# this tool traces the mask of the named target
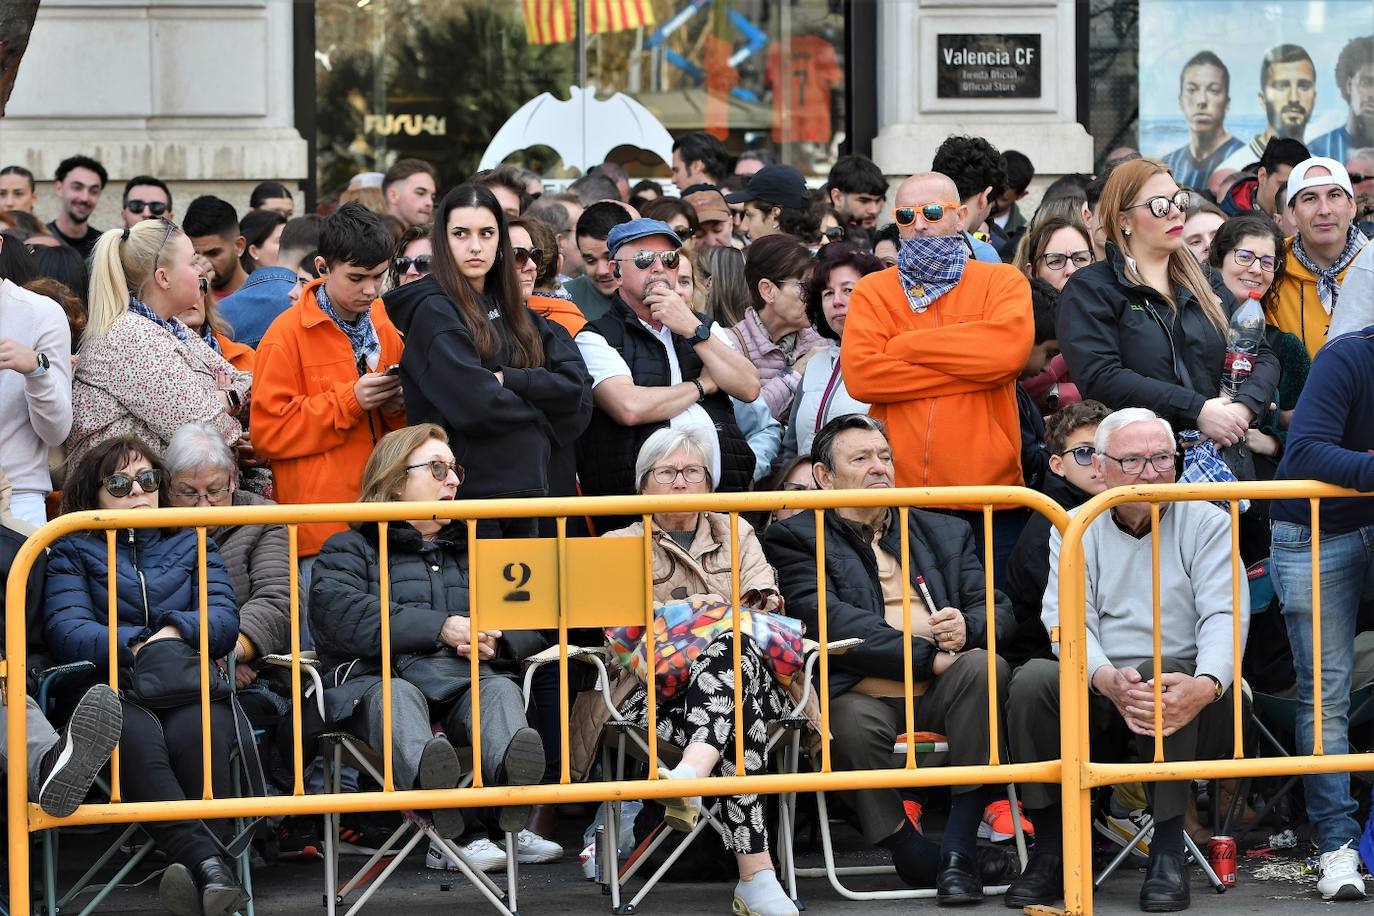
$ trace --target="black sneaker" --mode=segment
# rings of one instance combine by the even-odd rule
[[[289,816],[284,818],[277,830],[279,851],[278,861],[287,861],[310,862],[323,860],[323,848],[318,827],[319,818],[315,816]]]
[[[117,695],[108,685],[98,684],[91,687],[78,702],[61,739],[48,753],[43,761],[37,799],[44,812],[55,817],[68,817],[84,801],[92,783],[110,756],[119,739],[122,726],[122,705]]]
[[[378,815],[372,818],[365,815],[344,815],[341,819],[338,834],[338,846],[340,853],[371,856],[377,853],[385,844],[401,822],[394,816],[389,816],[390,823],[386,823],[387,815]]]

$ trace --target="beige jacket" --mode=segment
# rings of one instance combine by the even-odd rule
[[[721,513],[700,513],[695,537],[689,549],[683,550],[673,538],[656,526],[653,532],[654,578],[654,594],[656,602],[665,603],[698,595],[715,595],[727,599],[731,596],[731,552],[729,546],[729,515]],[[780,597],[775,572],[766,559],[757,536],[748,522],[741,518],[738,524],[740,575],[740,595],[745,606],[771,610],[780,609]],[[638,522],[625,528],[607,533],[604,537],[643,537],[643,523]]]

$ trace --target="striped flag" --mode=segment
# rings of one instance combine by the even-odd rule
[[[574,2],[582,2],[584,10],[586,34],[622,31],[655,24],[652,0],[522,0],[528,42],[532,44],[546,44],[570,42],[576,38],[576,15]]]

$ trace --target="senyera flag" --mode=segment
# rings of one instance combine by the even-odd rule
[[[574,41],[576,34],[576,10],[574,4],[577,0],[522,0],[528,41],[532,44],[560,43]],[[583,3],[586,34],[617,32],[655,24],[655,19],[651,0],[579,0]]]

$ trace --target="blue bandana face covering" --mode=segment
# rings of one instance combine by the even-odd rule
[[[936,300],[957,286],[969,256],[969,249],[960,234],[951,236],[921,237],[900,240],[897,265],[902,286],[912,311],[921,314]]]

